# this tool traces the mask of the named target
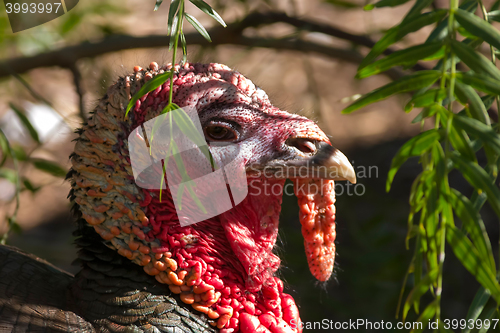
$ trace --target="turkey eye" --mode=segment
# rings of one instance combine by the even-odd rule
[[[207,127],[206,127],[205,131],[208,138],[212,140],[221,141],[227,141],[234,140],[238,137],[237,136],[234,130],[230,128],[220,125],[211,125]]]

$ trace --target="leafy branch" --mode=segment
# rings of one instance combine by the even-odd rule
[[[495,262],[489,235],[480,214],[481,208],[486,201],[500,218],[500,190],[496,184],[500,151],[500,138],[497,125],[492,123],[487,111],[495,101],[498,109],[500,92],[500,71],[496,66],[496,54],[500,48],[500,32],[489,23],[499,5],[497,0],[489,14],[481,1],[466,0],[459,4],[458,0],[449,0],[449,9],[437,9],[422,13],[432,2],[428,0],[417,0],[400,24],[390,29],[373,47],[359,67],[357,77],[362,78],[377,74],[397,66],[413,66],[421,62],[439,60],[432,70],[427,70],[408,75],[366,94],[344,109],[342,113],[349,113],[398,93],[415,92],[404,111],[409,112],[415,107],[423,108],[413,121],[420,123],[423,130],[425,122],[432,123],[433,129],[424,131],[404,144],[393,159],[387,180],[388,192],[399,169],[410,157],[418,157],[423,170],[413,182],[410,194],[410,209],[408,221],[407,247],[414,238],[414,255],[406,276],[413,276],[414,286],[407,296],[402,307],[402,316],[405,321],[412,306],[424,327],[430,319],[439,319],[439,331],[446,331],[441,313],[443,267],[446,256],[446,242],[463,265],[477,280],[481,285],[470,308],[467,320],[472,320],[473,326],[477,319],[489,320],[499,317],[500,293],[500,264]],[[430,25],[436,25],[424,43],[395,52],[378,59],[388,47],[411,33]],[[475,190],[468,196],[462,194],[449,183],[449,173],[456,169]],[[402,2],[381,0],[366,9],[398,5]],[[420,300],[427,292],[435,299],[420,312]],[[480,53],[478,49],[485,42],[491,50],[490,59]],[[485,165],[480,165],[478,153],[484,153],[487,158]],[[483,19],[474,14],[479,5]],[[461,64],[466,65],[470,70],[458,70]],[[459,112],[454,112],[459,104],[463,109]],[[462,328],[465,333],[470,331],[470,326]],[[400,307],[405,289],[401,290]],[[457,218],[462,222],[457,226]]]

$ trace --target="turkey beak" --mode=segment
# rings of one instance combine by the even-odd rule
[[[326,142],[314,142],[306,139],[298,138],[287,140],[288,151],[285,155],[281,154],[279,158],[267,162],[264,167],[264,171],[267,175],[271,171],[276,178],[307,178],[328,179],[338,181],[349,180],[352,184],[356,183],[356,176],[354,168],[343,153],[339,150]]]
[[[336,148],[325,142],[318,142],[313,146],[309,144],[309,151],[307,155],[304,152],[303,148],[298,152],[294,158],[285,162],[286,168],[289,174],[289,178],[314,178],[329,179],[337,181],[347,180],[354,184],[356,183],[356,176],[354,168],[343,153]]]

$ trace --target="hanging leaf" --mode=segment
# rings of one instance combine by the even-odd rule
[[[468,323],[471,319],[474,323],[478,319],[484,308],[489,299],[490,299],[491,293],[486,289],[482,286],[480,286],[479,290],[478,290],[470,307],[466,319]],[[470,333],[472,328],[467,327],[461,332],[466,333]]]
[[[373,61],[390,46],[410,33],[420,30],[423,27],[438,22],[447,15],[447,10],[437,10],[435,11],[415,16],[388,30],[384,36],[374,45],[369,53],[361,63],[359,67],[360,69],[366,66]]]
[[[389,169],[386,185],[386,191],[389,191],[393,180],[395,175],[401,166],[401,165],[405,163],[408,158],[414,156],[418,156],[424,152],[429,150],[432,146],[432,145],[436,144],[441,137],[441,132],[435,129],[423,132],[409,140],[402,146],[396,154],[392,161],[390,171]]]
[[[500,71],[491,61],[481,54],[477,52],[471,47],[464,43],[462,43],[452,39],[449,40],[452,51],[471,69],[477,73],[488,75],[497,80],[500,80]]]
[[[461,9],[455,9],[455,15],[456,19],[460,25],[466,29],[470,33],[482,39],[498,49],[500,49],[500,32],[491,25],[491,24],[477,16],[473,13],[468,12]]]
[[[179,7],[180,1],[181,0],[173,0],[170,5],[169,8],[167,26],[167,35],[171,36],[174,32],[175,28],[174,27],[174,20]]]
[[[134,107],[137,101],[146,94],[154,90],[166,82],[167,80],[171,78],[172,72],[168,71],[158,75],[146,82],[134,96],[132,97],[127,106],[125,117],[127,116],[131,108]]]
[[[428,71],[421,71],[404,77],[396,81],[392,82],[369,93],[363,96],[342,111],[343,114],[350,113],[369,104],[385,99],[395,94],[417,90],[429,87],[441,77],[441,72],[430,70]]]
[[[391,54],[360,69],[355,77],[360,78],[365,78],[385,71],[395,66],[412,65],[419,61],[436,53],[441,49],[445,49],[441,42],[430,43],[422,44],[398,51]]]
[[[468,108],[473,118],[478,120],[485,124],[490,125],[490,120],[487,111],[483,102],[475,90],[468,85],[463,83],[459,81],[456,81],[455,94],[459,100],[463,105],[466,105],[466,109]]]
[[[23,125],[27,130],[31,137],[35,142],[40,143],[39,137],[37,132],[29,120],[26,116],[24,111],[23,111],[18,107],[12,103],[9,103],[10,108],[14,111],[20,120]]]
[[[476,278],[478,282],[491,292],[491,294],[498,304],[500,301],[500,286],[496,280],[495,274],[491,271],[490,267],[487,263],[482,261],[478,252],[471,242],[462,231],[454,226],[448,226],[447,231],[446,238],[455,255],[466,269]]]
[[[456,115],[453,119],[453,125],[473,135],[481,140],[484,144],[489,146],[496,151],[497,154],[500,155],[500,135],[494,130],[489,126],[475,119],[459,115]]]
[[[30,159],[30,162],[38,169],[54,176],[62,178],[66,178],[67,170],[59,165],[58,163],[51,161],[43,159],[37,158],[32,158],[34,159]]]
[[[228,26],[226,24],[219,14],[208,4],[202,0],[190,0],[191,4],[192,3],[206,14],[210,16],[220,24],[224,27]]]
[[[186,20],[204,37],[207,41],[211,42],[211,39],[207,31],[200,23],[197,19],[190,15],[186,13],[185,14]]]

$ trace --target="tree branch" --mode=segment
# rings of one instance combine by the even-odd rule
[[[212,43],[207,42],[202,36],[195,32],[185,35],[189,45],[214,46],[227,44],[254,47],[261,47],[279,50],[285,50],[314,53],[358,64],[363,58],[356,50],[337,48],[298,39],[277,39],[243,36],[243,30],[249,27],[256,27],[281,22],[289,24],[299,29],[314,32],[320,32],[338,38],[350,41],[358,45],[372,47],[375,43],[367,37],[351,34],[331,26],[289,16],[279,12],[268,12],[266,13],[251,13],[241,21],[228,24],[227,28],[215,27],[208,31],[212,38]],[[0,78],[14,74],[21,74],[35,68],[57,66],[72,69],[74,63],[79,59],[99,56],[107,53],[130,49],[162,47],[166,47],[169,42],[169,37],[165,35],[154,35],[139,37],[124,35],[112,35],[99,41],[91,42],[87,41],[80,44],[63,48],[29,57],[22,57],[10,59],[0,62]],[[384,73],[393,79],[399,78],[404,74],[395,68]],[[417,66],[416,70],[422,69]]]

